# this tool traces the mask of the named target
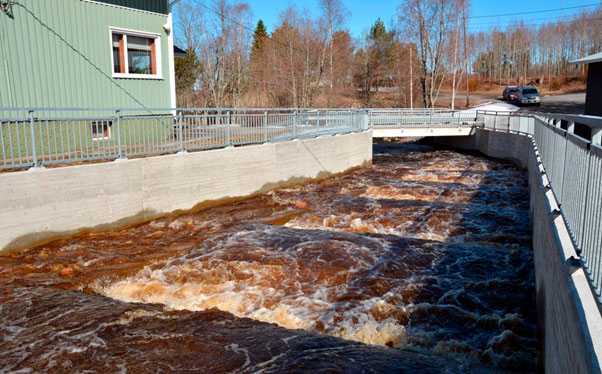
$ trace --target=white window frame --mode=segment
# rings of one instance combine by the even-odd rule
[[[112,135],[111,129],[112,125],[112,121],[104,120],[101,120],[97,121],[91,121],[90,123],[91,125],[90,130],[91,128],[92,141],[97,141],[110,140]],[[94,129],[95,125],[98,128],[99,123],[103,126],[107,125],[107,136],[98,136],[95,137]],[[99,133],[96,133],[96,135],[99,135]]]
[[[111,70],[113,78],[128,79],[138,79],[159,80],[163,80],[162,68],[161,39],[161,35],[156,33],[152,33],[126,29],[109,27],[110,57],[111,55]],[[129,71],[129,67],[127,41],[128,36],[147,38],[155,40],[155,58],[157,73],[155,74],[135,74],[127,73]],[[119,34],[124,36],[125,65],[124,69],[126,73],[116,73],[114,70],[113,34]]]

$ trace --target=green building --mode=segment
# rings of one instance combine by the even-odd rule
[[[0,109],[0,139],[0,167],[21,166],[56,163],[72,160],[119,157],[124,154],[150,154],[173,150],[178,146],[171,108],[176,108],[173,30],[171,7],[180,0],[0,0]],[[17,108],[62,108],[62,110],[14,110]],[[116,111],[107,108],[126,108],[137,109]],[[166,108],[158,111],[149,108]]]
[[[175,108],[174,53],[171,7],[177,1],[169,0],[0,0],[0,107],[17,108],[22,107],[99,108]]]

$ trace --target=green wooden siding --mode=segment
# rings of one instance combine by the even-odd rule
[[[120,139],[123,153],[136,153],[159,154],[166,150],[171,151],[178,146],[173,117],[166,116],[153,118],[122,118],[118,127],[116,118],[105,117],[85,120],[53,120],[37,119],[34,123],[34,139],[32,143],[30,121],[0,121],[0,165],[33,162],[32,151],[34,144],[39,161],[43,164],[62,163],[70,159],[94,158],[103,159],[110,159],[118,154],[118,145]],[[94,139],[92,135],[92,129],[96,122],[110,123],[110,136],[106,139]]]
[[[147,11],[164,14],[168,14],[168,5],[166,0],[93,0],[100,2],[115,5],[137,9]]]
[[[170,96],[168,46],[168,37],[162,26],[168,21],[166,16],[78,0],[17,0],[12,7],[12,16],[0,12],[0,107],[66,107],[89,108],[110,107],[153,108],[170,106]],[[112,78],[110,27],[160,34],[162,75],[162,80]]]

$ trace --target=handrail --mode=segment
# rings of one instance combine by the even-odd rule
[[[224,108],[212,108],[210,113],[191,108],[181,109],[168,109],[168,113],[147,113],[148,109],[138,109],[141,113],[134,113],[126,109],[111,109],[112,113],[95,114],[96,108],[82,108],[88,112],[84,115],[69,110],[77,111],[81,108],[57,108],[55,115],[27,109],[27,116],[23,115],[18,118],[2,118],[0,108],[0,169],[15,169],[56,164],[70,164],[76,162],[98,160],[108,161],[120,158],[153,155],[273,142],[362,131],[367,129],[366,115],[365,111],[343,110],[287,110],[283,108],[272,108],[265,110],[242,108],[231,110]]]
[[[551,113],[535,113],[534,115],[540,117],[566,121],[571,122],[579,123],[587,126],[593,129],[602,129],[602,117],[593,116],[585,115],[563,114]]]
[[[23,107],[0,107],[0,111],[53,111],[79,111],[83,112],[96,111],[113,111],[117,110],[126,111],[229,111],[285,111],[353,111],[443,111],[451,111],[450,109],[440,108],[358,108],[351,107],[343,108],[327,108],[313,107],[309,108],[301,107],[297,108],[293,107],[281,107],[277,108],[259,107],[204,107],[177,107],[173,108],[165,107],[110,107]]]

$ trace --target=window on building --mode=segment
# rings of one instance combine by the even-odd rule
[[[159,51],[160,40],[158,35],[145,34],[132,32],[127,32],[116,30],[111,30],[112,54],[113,76],[119,78],[161,78],[160,63],[160,55]]]
[[[93,140],[105,140],[111,138],[111,131],[112,121],[95,121],[91,123],[91,132]]]

